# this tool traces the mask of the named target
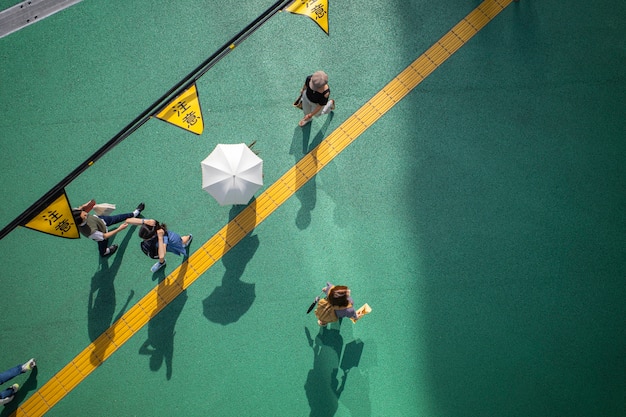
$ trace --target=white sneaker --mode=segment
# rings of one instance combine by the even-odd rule
[[[27,372],[25,371],[30,371],[36,366],[36,362],[34,358],[31,358],[31,359],[22,365],[22,373]]]

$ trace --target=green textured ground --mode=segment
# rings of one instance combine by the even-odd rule
[[[49,412],[49,416],[453,416],[623,416],[626,411],[626,281],[626,77],[625,3],[602,0],[593,3],[522,0],[512,4],[306,185]],[[150,121],[65,188],[73,205],[93,199],[131,209],[144,200],[146,216],[165,220],[173,231],[194,234],[196,247],[220,229],[236,211],[216,204],[201,188],[200,161],[219,143],[256,142],[264,160],[266,187],[301,158],[306,147],[326,136],[480,3],[476,1],[330,2],[330,38],[305,17],[279,13],[198,81],[206,127],[200,138],[157,120]],[[0,208],[0,227],[9,223],[176,83],[273,3],[269,1],[85,1],[0,40],[0,141],[4,202]],[[85,239],[66,241],[19,227],[0,241],[2,296],[0,369],[36,356],[39,362],[37,379],[28,381],[19,401],[46,382],[157,282],[132,230],[115,237],[123,249],[109,262],[99,263],[95,244]],[[327,279],[351,286],[356,304],[369,303],[375,311],[356,325],[348,322],[319,334],[314,318],[303,313]],[[332,120],[315,120],[306,144],[297,123],[300,115],[290,106],[305,76],[319,68],[328,72],[337,109]],[[169,272],[181,261],[169,255]],[[356,361],[342,384],[343,368]]]

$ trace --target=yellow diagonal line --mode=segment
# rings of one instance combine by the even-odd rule
[[[11,416],[42,416],[117,350],[169,303],[193,283],[228,251],[265,219],[374,123],[471,38],[502,10],[510,4],[512,0],[485,0],[422,55],[418,58],[342,124],[217,233],[135,305],[20,406]]]

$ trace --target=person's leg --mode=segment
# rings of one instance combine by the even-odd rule
[[[22,373],[22,365],[18,365],[8,370],[1,373],[0,374],[0,384],[2,384]]]
[[[5,404],[11,401],[17,390],[16,388],[20,388],[18,384],[14,384],[14,385],[0,392],[0,400],[4,400],[7,399],[6,401],[0,401],[0,404]]]
[[[15,377],[23,372],[22,369],[22,365],[18,365],[8,370],[0,373],[0,384],[4,383]],[[12,400],[9,398],[15,394],[16,390],[13,386],[1,391],[0,394],[0,404],[5,404]],[[5,401],[1,401],[1,400],[8,399]]]
[[[132,213],[127,213],[110,216],[97,216],[100,218],[105,222],[106,226],[108,226],[123,222],[126,219],[135,217],[134,213],[130,212]]]
[[[317,106],[317,104],[311,102],[306,96],[306,92],[303,92],[302,97],[302,109],[305,116],[313,111]],[[303,126],[309,123],[312,119],[308,119],[303,118],[299,123],[300,126]]]
[[[140,215],[145,208],[145,205],[142,201],[133,212],[129,213],[120,214],[109,216],[103,215],[98,217],[102,219],[105,223],[107,227],[114,224],[120,223],[129,218],[136,217]]]
[[[107,251],[108,247],[108,239],[105,239],[101,241],[96,242],[98,243],[98,248],[100,256],[104,256],[108,255]]]

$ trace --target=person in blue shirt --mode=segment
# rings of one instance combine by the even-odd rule
[[[189,255],[187,250],[193,238],[191,234],[182,236],[175,232],[168,230],[166,225],[159,222],[153,219],[141,219],[142,225],[138,233],[140,237],[151,246],[156,247],[155,253],[158,253],[158,259],[160,260],[151,267],[151,271],[155,273],[166,265],[165,255],[166,251],[180,256],[181,255],[186,258]]]

